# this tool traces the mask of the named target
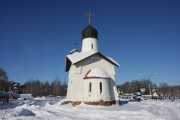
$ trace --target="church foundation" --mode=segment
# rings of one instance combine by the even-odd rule
[[[72,104],[72,106],[80,105],[82,103],[89,105],[93,105],[98,106],[96,105],[103,106],[110,106],[114,104],[115,105],[120,105],[120,101],[119,100],[109,101],[105,101],[102,100],[98,101],[82,101],[84,102],[80,101],[65,101],[61,103],[61,105]]]

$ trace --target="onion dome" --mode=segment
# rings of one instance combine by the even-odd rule
[[[90,23],[84,30],[83,28],[82,35],[82,40],[86,38],[94,38],[98,39],[98,34],[97,30],[93,27],[92,26]]]

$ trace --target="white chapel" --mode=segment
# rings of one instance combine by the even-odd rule
[[[88,14],[89,20],[88,25],[82,32],[82,48],[80,52],[76,49],[72,50],[68,56],[67,54],[66,61],[66,69],[65,67],[66,72],[69,72],[69,77],[67,93],[66,99],[70,102],[82,102],[86,104],[94,105],[94,104],[98,105],[104,103],[109,105],[114,104],[115,104],[119,101],[116,87],[115,76],[115,68],[113,67],[118,67],[120,66],[116,61],[111,58],[104,55],[100,52],[98,50],[98,34],[97,30],[93,27],[91,23],[91,18],[92,14],[90,11]]]

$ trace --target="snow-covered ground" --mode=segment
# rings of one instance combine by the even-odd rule
[[[150,100],[138,102],[128,101],[124,101],[122,106],[117,106],[115,105],[107,107],[101,106],[93,106],[82,104],[78,106],[73,107],[72,105],[60,105],[61,101],[62,100],[55,100],[51,101],[50,99],[41,98],[38,99],[28,100],[24,101],[24,102],[19,100],[12,103],[11,108],[7,105],[0,106],[0,119],[9,120],[180,120],[180,101],[167,101],[163,100],[155,101]]]

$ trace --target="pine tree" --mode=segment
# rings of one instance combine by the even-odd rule
[[[157,92],[158,91],[157,87],[154,87],[152,93],[152,99],[159,99],[159,96]]]
[[[134,99],[135,98],[137,100],[141,100],[142,98],[142,94],[140,88],[138,87],[135,93]]]

